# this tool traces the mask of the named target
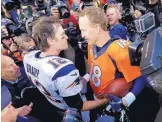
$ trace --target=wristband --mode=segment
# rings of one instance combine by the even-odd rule
[[[88,83],[90,80],[90,75],[88,73],[84,75],[83,77]]]
[[[128,107],[134,102],[136,98],[134,94],[130,92],[128,94],[122,98],[123,99],[127,102],[127,105],[124,106]]]

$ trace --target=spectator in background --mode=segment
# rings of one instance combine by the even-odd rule
[[[20,69],[14,62],[10,57],[3,55],[1,55],[1,82],[8,88],[11,93],[12,97],[12,105],[17,108],[20,107],[25,106],[23,105],[29,104],[29,101],[25,101],[25,100],[21,98],[21,91],[25,88],[30,86],[33,84],[26,78],[28,77],[22,76],[25,74],[21,74]],[[27,112],[26,115],[28,114]]]
[[[8,55],[9,54],[9,50],[8,49],[10,49],[10,46],[11,46],[12,42],[11,39],[4,39],[2,40],[2,45],[1,46],[2,47],[1,50],[3,55]],[[7,49],[7,48],[9,48]],[[4,49],[2,50],[2,49]]]
[[[122,17],[121,9],[119,5],[115,4],[110,4],[107,6],[106,13],[107,19],[109,27],[108,30],[109,28],[109,33],[112,39],[113,38],[116,36],[118,36],[118,37],[126,40],[128,39],[128,35],[127,28],[121,24],[120,25],[120,20]]]
[[[69,9],[70,9],[73,3],[80,4],[80,2],[83,0],[68,0],[68,5]]]
[[[69,18],[64,18],[62,19],[62,23],[63,27],[68,27],[66,26],[70,23],[68,22],[72,22],[74,26],[77,26],[78,25],[78,21],[73,14],[73,12],[71,12],[71,14]],[[51,12],[52,16],[56,17],[56,18],[60,19],[60,14],[57,7],[53,7],[52,9],[51,7]]]
[[[22,35],[16,38],[16,41],[19,47],[22,51],[22,55],[21,53],[22,57],[25,57],[23,56],[29,52],[29,51],[37,49],[36,48],[36,46],[33,38],[30,36],[26,34],[22,34]]]
[[[71,15],[73,15],[78,22],[79,19],[79,12],[80,14],[79,4],[75,3],[73,3],[70,11]]]
[[[14,40],[13,42],[14,38],[13,40],[10,38],[6,38],[2,39],[2,41],[1,50],[3,55],[7,55],[13,58],[15,62],[16,61],[20,61],[21,63],[22,59],[21,54],[21,50],[18,49],[18,46]],[[9,35],[7,30],[5,26],[1,26],[1,35],[4,37],[8,37]]]
[[[5,17],[11,20],[12,20],[12,22],[16,23],[14,24],[19,24],[18,17],[18,15],[15,9],[9,10],[6,9],[2,3],[1,9],[2,7],[3,14]]]
[[[52,7],[51,10],[52,17],[53,16],[59,19],[60,18],[60,14],[57,7]]]

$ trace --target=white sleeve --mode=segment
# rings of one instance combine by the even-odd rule
[[[72,70],[72,71],[70,70],[65,72],[68,72],[67,74],[61,77],[58,77],[56,80],[55,84],[60,96],[65,97],[73,96],[81,92],[82,88],[82,82],[81,84],[80,80],[79,76],[80,78],[79,71],[76,69]]]

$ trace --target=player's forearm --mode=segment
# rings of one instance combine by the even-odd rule
[[[105,99],[101,99],[90,101],[85,101],[83,104],[82,111],[85,111],[94,109],[98,107],[107,103],[108,101],[108,99],[104,98]]]
[[[131,90],[127,95],[122,98],[122,101],[125,106],[129,107],[136,99],[136,98],[141,92],[144,88],[146,84],[147,80],[145,76],[140,76],[139,78],[135,79],[133,86]]]
[[[132,92],[137,98],[138,95],[138,93],[139,95],[145,86],[147,81],[146,76],[140,76],[139,78],[135,79],[133,86],[130,92]]]

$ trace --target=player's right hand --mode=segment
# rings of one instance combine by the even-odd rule
[[[106,97],[109,97],[107,98],[111,100],[110,101],[109,103],[111,107],[114,112],[120,112],[122,110],[123,104],[121,98],[115,96],[111,94],[110,94]]]

